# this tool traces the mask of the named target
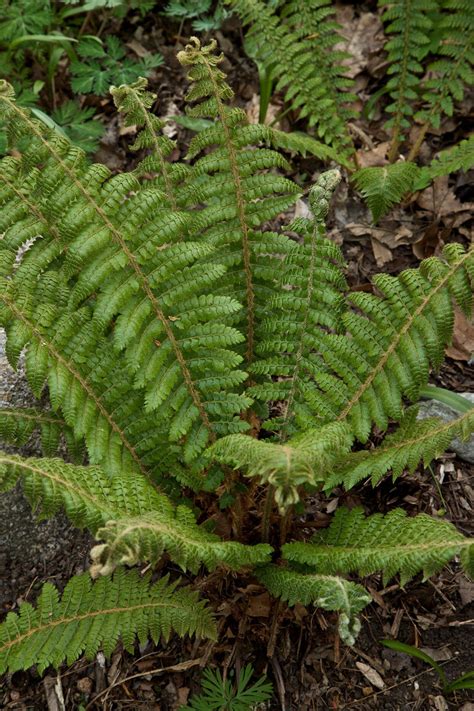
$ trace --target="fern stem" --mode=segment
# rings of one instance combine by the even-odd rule
[[[225,134],[230,166],[234,184],[238,216],[242,238],[242,248],[243,262],[246,284],[247,318],[247,339],[246,358],[247,364],[252,363],[254,355],[254,338],[255,318],[254,291],[250,255],[249,232],[245,215],[245,204],[240,174],[237,161],[237,154],[232,139],[231,132],[226,119],[225,108],[220,98],[219,89],[210,64],[203,52],[201,56],[208,72],[208,75],[214,89],[214,95],[220,120]]]
[[[261,525],[261,538],[264,543],[268,543],[270,535],[271,515],[273,510],[274,504],[274,498],[275,488],[273,485],[269,485],[267,489],[262,516]]]
[[[448,281],[459,268],[472,257],[474,250],[473,246],[459,259],[437,284],[427,295],[406,321],[405,325],[399,330],[394,339],[380,360],[360,386],[349,402],[337,418],[337,421],[344,420],[349,414],[352,408],[372,384],[378,374],[382,371],[391,355],[396,349],[417,318],[422,314],[425,309],[436,295],[446,287]]]
[[[72,363],[61,355],[47,338],[20,310],[4,293],[0,297],[7,306],[18,319],[27,327],[43,346],[47,349],[51,356],[65,368],[81,386],[89,399],[92,400],[100,413],[108,423],[112,430],[118,435],[124,446],[130,454],[142,473],[149,478],[149,474],[132,444],[128,440],[124,432],[114,420],[92,387],[87,381],[76,369]]]
[[[55,424],[64,426],[66,424],[64,420],[60,418],[49,417],[49,416],[39,412],[34,414],[23,411],[14,410],[14,409],[0,407],[0,413],[1,417],[10,417],[13,419],[30,420],[39,423],[44,423]]]
[[[148,299],[156,316],[162,324],[179,365],[189,393],[205,427],[208,431],[211,443],[215,441],[215,435],[196,386],[193,381],[182,352],[169,322],[161,308],[138,262],[118,230],[109,219],[103,209],[97,203],[77,177],[73,171],[43,136],[25,112],[20,109],[14,102],[1,95],[0,98],[8,104],[25,122],[33,133],[47,149],[85,198],[99,217],[110,233],[114,241],[120,246],[136,276],[141,287]]]

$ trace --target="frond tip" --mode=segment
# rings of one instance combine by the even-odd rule
[[[35,664],[42,673],[50,664],[56,668],[65,660],[70,664],[83,654],[91,660],[100,648],[109,657],[120,638],[125,648],[132,653],[136,637],[143,644],[150,636],[156,644],[162,635],[167,640],[173,630],[182,635],[188,634],[215,639],[216,629],[212,615],[204,603],[198,600],[197,593],[178,586],[179,580],[170,583],[167,576],[150,585],[150,575],[140,577],[137,570],[127,572],[120,570],[111,578],[102,578],[93,584],[88,574],[82,574],[71,578],[61,597],[53,584],[45,583],[35,609],[28,603],[22,603],[18,614],[10,613],[0,627],[0,673],[25,669]]]
[[[304,605],[311,603],[326,610],[339,612],[338,632],[343,642],[353,645],[361,627],[358,614],[372,599],[368,592],[360,585],[346,580],[341,577],[311,573],[307,574],[274,565],[268,565],[257,571],[257,576],[273,595],[287,602],[291,606],[298,602]]]

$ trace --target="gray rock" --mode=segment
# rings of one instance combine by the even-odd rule
[[[437,417],[447,422],[455,419],[459,417],[459,413],[448,406],[435,400],[426,400],[419,403],[419,419],[425,419],[431,417]],[[469,439],[465,441],[455,438],[450,445],[450,449],[456,453],[460,458],[469,463],[474,463],[474,434]],[[465,393],[459,393],[467,399],[474,404],[474,393]]]

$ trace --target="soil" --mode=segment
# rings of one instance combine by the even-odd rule
[[[118,648],[110,661],[99,655],[90,662],[83,660],[42,677],[34,670],[6,675],[0,685],[0,707],[19,711],[77,709],[174,711],[198,690],[202,666],[217,666],[226,672],[252,662],[257,675],[265,673],[274,684],[274,699],[264,707],[270,710],[309,711],[317,709],[474,711],[474,699],[467,691],[443,694],[439,679],[427,664],[383,647],[379,640],[389,637],[424,649],[440,662],[449,680],[474,668],[474,585],[463,574],[456,561],[425,583],[420,576],[401,589],[394,580],[384,584],[377,575],[363,581],[375,599],[362,615],[362,630],[353,648],[341,646],[335,630],[336,616],[300,605],[290,610],[278,606],[253,579],[233,574],[197,578],[196,585],[208,598],[220,621],[220,642],[214,645],[174,638],[167,644],[138,648],[133,656]],[[344,182],[335,197],[329,224],[329,235],[342,245],[348,264],[348,280],[353,287],[368,288],[370,276],[381,269],[392,274],[418,264],[419,257],[438,252],[443,240],[467,241],[472,220],[462,220],[453,228],[450,213],[443,214],[442,203],[434,201],[431,209],[421,208],[415,199],[393,212],[375,235],[364,203]],[[20,601],[34,602],[43,583],[49,580],[62,589],[71,575],[87,569],[91,537],[73,528],[62,515],[43,521],[37,521],[19,488],[0,497],[0,603],[3,613],[16,610]],[[387,477],[375,488],[362,483],[349,493],[338,491],[338,504],[362,504],[368,512],[385,511],[401,505],[407,512],[446,516],[463,533],[473,535],[474,467],[449,452],[426,469],[402,476],[394,483]],[[182,111],[185,81],[174,55],[181,39],[158,19],[155,23],[148,19],[140,31],[140,42],[152,49],[158,45],[167,62],[153,77],[152,86],[159,94],[159,112],[164,114],[170,101]],[[240,30],[234,21],[216,36],[227,57],[225,67],[239,103],[247,109],[258,92],[258,77],[254,64],[243,55]],[[110,102],[103,107],[109,130],[96,159],[116,169],[133,165],[137,158],[128,151],[128,137],[118,135],[118,124]],[[459,353],[448,360],[432,381],[458,392],[474,391],[474,375]],[[31,398],[22,373],[11,372],[0,347],[0,394],[4,404],[31,405]],[[468,204],[473,198],[468,175],[450,179],[448,199]],[[465,129],[472,101],[469,96],[456,124],[448,123],[442,139],[453,143]],[[316,159],[295,161],[293,178],[305,182],[324,168]],[[384,265],[380,265],[380,235],[396,233],[402,223],[408,232],[398,243],[387,240]],[[313,504],[315,525],[328,524],[328,500],[315,497]],[[381,118],[361,122],[358,130],[384,141]],[[439,147],[440,137],[430,133],[424,151],[428,157]],[[362,12],[355,4],[342,8],[351,21],[355,22]],[[126,36],[138,30],[125,22],[110,30]],[[283,123],[283,128],[305,128],[291,113]],[[28,455],[39,454],[36,440],[21,450]],[[186,146],[188,132],[177,126],[179,145]],[[373,83],[368,67],[361,75]],[[303,518],[298,524],[304,530],[309,522]],[[180,572],[168,565],[172,576]],[[275,652],[267,656],[268,646]]]

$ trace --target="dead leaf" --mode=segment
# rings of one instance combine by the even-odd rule
[[[388,163],[387,154],[391,143],[387,141],[378,144],[377,146],[370,150],[361,150],[357,151],[357,161],[360,168],[386,165]]]
[[[133,39],[126,43],[126,46],[130,48],[138,57],[143,58],[150,55],[150,51],[145,48],[137,39]]]
[[[439,648],[421,647],[419,650],[427,654],[431,657],[436,661],[446,661],[452,659],[453,656],[449,648],[449,645],[445,645]]]
[[[468,579],[463,575],[461,575],[459,581],[459,593],[463,607],[467,605],[474,601],[474,583]]]
[[[354,12],[344,12],[345,8],[338,7],[337,18],[343,27],[341,33],[346,40],[342,43],[338,43],[337,47],[347,51],[350,57],[342,63],[347,67],[346,74],[352,79],[366,69],[371,55],[380,55],[384,42],[383,26],[379,16],[375,13],[369,12],[363,12],[359,15],[355,15]]]
[[[450,358],[459,361],[469,361],[474,353],[474,325],[473,321],[468,319],[459,308],[455,308],[455,314],[452,344],[447,348],[446,353]]]
[[[265,592],[261,594],[250,598],[248,603],[246,612],[249,617],[262,617],[264,618],[269,617],[271,609],[271,602],[270,597],[268,593]]]
[[[454,192],[449,186],[449,180],[448,176],[442,176],[435,179],[431,185],[420,193],[417,200],[418,205],[423,209],[435,214],[440,217],[452,217],[456,214],[456,220],[461,216],[456,213],[468,213],[468,216],[462,216],[462,221],[465,221],[472,216],[473,203],[463,203],[457,199]]]
[[[382,243],[375,237],[371,235],[371,241],[372,249],[377,265],[377,266],[381,267],[392,260],[393,256],[392,251]]]
[[[368,664],[361,662],[356,662],[356,665],[359,670],[370,683],[377,688],[381,690],[385,687],[385,683],[380,674]]]
[[[259,123],[260,99],[258,94],[254,94],[250,100],[246,105],[245,109],[249,122],[253,124]],[[282,108],[270,103],[269,103],[265,119],[265,126],[273,122]],[[274,123],[275,128],[280,128],[279,124],[278,122]]]
[[[431,697],[429,698],[433,700],[434,708],[438,711],[448,711],[449,707],[444,697],[440,696],[435,696],[437,697]]]

